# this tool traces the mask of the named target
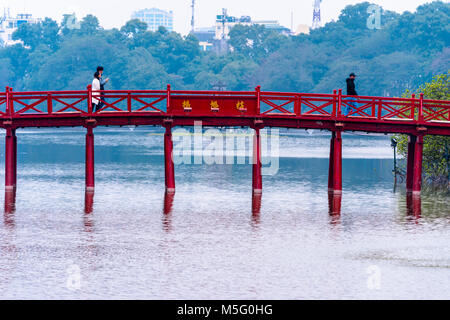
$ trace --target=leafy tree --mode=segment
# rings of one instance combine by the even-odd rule
[[[100,26],[98,18],[92,15],[88,15],[84,17],[80,23],[80,34],[83,35],[93,35],[97,33],[101,29]]]
[[[126,23],[120,30],[125,36],[131,38],[135,38],[141,34],[147,31],[148,27],[147,23],[143,22],[142,22],[138,19],[134,19],[127,22]]]
[[[450,187],[450,137],[440,136],[432,136],[428,135],[424,137],[423,164],[423,169],[426,182],[433,185],[441,185]],[[450,100],[450,70],[445,74],[437,75],[430,83],[427,83],[419,88],[419,91],[424,93],[425,98],[437,100]],[[403,135],[397,137],[398,142],[398,153],[405,158],[407,157],[407,153],[408,137]]]
[[[21,24],[18,28],[13,34],[13,40],[19,40],[23,42],[26,47],[33,49],[40,45],[44,45],[48,46],[51,50],[55,50],[58,48],[59,40],[59,27],[56,21],[49,18],[45,18],[42,22],[34,24]]]
[[[450,18],[450,4],[439,1],[435,1],[431,3],[424,5],[418,7],[416,13],[407,12],[400,16],[393,24],[390,33],[393,40],[394,48],[405,47],[417,50],[424,50],[427,52],[432,52],[439,51],[446,47],[450,46],[450,30],[448,22]]]
[[[235,52],[258,62],[265,58],[270,54],[281,48],[284,44],[288,42],[288,38],[279,34],[275,31],[269,30],[263,25],[251,25],[253,26],[235,25],[230,32],[230,38],[229,42]]]

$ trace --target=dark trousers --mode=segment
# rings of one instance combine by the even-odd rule
[[[96,104],[92,103],[92,108],[93,112],[97,112],[98,111],[102,108],[101,103]]]

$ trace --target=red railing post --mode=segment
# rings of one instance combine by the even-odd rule
[[[13,88],[9,87],[8,88],[8,108],[9,112],[6,114],[12,118],[14,115],[14,100],[12,90],[13,92]]]
[[[47,104],[48,114],[53,114],[53,110],[52,97],[50,93],[48,93],[47,96]]]
[[[333,90],[333,105],[332,118],[337,118],[337,90]]]
[[[172,114],[171,97],[171,86],[169,83],[167,86],[167,104],[166,113],[171,115]]]
[[[410,118],[411,120],[415,120],[415,96],[414,92],[411,96],[411,101],[412,99],[411,106],[411,111]]]
[[[7,85],[5,92],[5,97],[6,99],[5,104],[6,102],[5,107],[5,114],[9,116],[11,116],[10,109],[10,101],[9,88]]]
[[[338,94],[338,106],[337,117],[338,119],[342,118],[342,89],[339,89]]]
[[[419,123],[423,123],[424,121],[423,109],[424,105],[424,93],[420,93],[420,98],[419,115]]]
[[[379,98],[378,105],[377,119],[380,120],[382,119],[382,115],[383,107],[382,100],[380,99]]]
[[[257,104],[256,115],[260,115],[261,111],[260,105],[261,103],[261,86],[258,86],[255,88],[256,92]]]
[[[296,116],[301,116],[301,95],[297,95],[294,104],[294,112]]]
[[[376,100],[374,99],[372,99],[372,117],[375,118],[376,116]]]
[[[131,94],[129,91],[127,94],[127,110],[130,114],[132,111],[132,101]]]
[[[88,112],[89,116],[92,116],[93,111],[92,106],[92,85],[88,85],[87,88],[87,98],[88,96],[87,102]]]

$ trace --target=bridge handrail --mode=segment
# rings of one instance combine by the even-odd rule
[[[171,90],[169,85],[166,90],[115,90],[93,91],[90,85],[86,90],[45,91],[35,91],[15,92],[8,86],[5,91],[0,93],[0,117],[5,118],[44,116],[65,114],[73,116],[78,113],[87,116],[100,116],[101,111],[106,111],[117,114],[139,112],[151,112],[171,116],[175,115],[171,100],[192,99],[200,102],[209,99],[223,99],[228,102],[230,99],[243,100],[255,99],[256,107],[238,109],[241,113],[236,114],[236,110],[226,109],[221,113],[216,113],[217,116],[264,116],[327,117],[333,120],[340,120],[343,116],[343,108],[352,104],[351,100],[358,102],[357,108],[351,111],[349,120],[356,121],[362,119],[383,121],[392,120],[402,120],[419,123],[430,123],[434,121],[450,122],[450,101],[446,100],[425,99],[422,93],[418,98],[414,95],[409,98],[402,97],[350,96],[342,94],[342,90],[336,90],[330,94],[295,92],[284,92],[262,91],[257,87],[255,91]],[[91,105],[91,99],[100,100],[104,97],[108,99],[100,111],[93,111]],[[39,109],[44,103],[48,104],[44,110]],[[166,109],[156,105],[164,102]],[[138,109],[132,107],[133,103],[138,104]],[[126,104],[126,108],[120,106],[120,103]],[[211,108],[207,115],[215,111]],[[58,106],[55,112],[54,103]],[[156,100],[148,102],[149,98]],[[86,103],[87,107],[80,105]]]

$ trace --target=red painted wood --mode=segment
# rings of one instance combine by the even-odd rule
[[[86,155],[85,172],[85,176],[86,190],[89,191],[93,191],[95,186],[94,167],[95,163],[94,162],[94,138],[93,129],[92,125],[87,127],[86,142]]]
[[[333,145],[333,186],[332,188],[334,193],[342,193],[342,132],[338,130],[338,131],[335,132],[335,136]]]
[[[329,166],[328,186],[328,190],[331,191],[333,191],[334,187],[334,151],[336,135],[335,132],[332,132],[332,136],[330,144]]]
[[[407,163],[406,184],[406,188],[408,192],[412,192],[413,187],[414,167],[415,148],[416,140],[416,136],[410,135],[408,138],[408,148]]]
[[[15,141],[15,130],[8,127],[6,131],[5,144],[5,186],[6,190],[14,190],[16,187],[15,180],[16,182],[15,174],[16,166],[15,162],[17,158],[15,154],[16,149],[14,145]]]
[[[86,91],[13,92],[12,88],[7,87],[5,92],[0,93],[0,127],[7,129],[6,142],[5,181],[8,188],[14,188],[17,183],[17,140],[14,133],[16,128],[35,127],[86,126],[86,122],[93,121],[98,126],[154,125],[166,127],[165,142],[166,186],[167,190],[175,190],[174,167],[172,157],[173,147],[171,129],[176,126],[193,126],[195,122],[201,121],[204,126],[215,126],[222,127],[233,126],[254,127],[255,121],[261,123],[255,136],[258,143],[255,143],[257,164],[253,165],[253,189],[258,191],[262,189],[259,129],[263,127],[278,127],[328,130],[334,132],[330,149],[329,188],[336,192],[342,192],[342,131],[354,131],[407,134],[414,136],[426,134],[450,136],[450,101],[428,100],[421,94],[420,99],[361,96],[356,97],[357,109],[348,117],[342,116],[342,108],[346,106],[350,97],[342,94],[342,89],[331,94],[292,93],[288,92],[263,92],[259,86],[253,91],[238,92],[228,91],[174,91],[169,85],[166,90],[118,90],[102,92],[107,102],[99,113],[92,110],[92,87],[88,86]],[[409,145],[407,188],[417,193],[421,188],[421,166],[423,147],[423,135],[414,143]],[[93,128],[88,128],[86,139],[86,188],[94,189],[94,141]],[[166,126],[169,118],[170,126]]]
[[[259,128],[255,128],[254,140],[253,145],[253,193],[257,194],[258,193],[262,193],[262,172],[261,149],[261,141],[260,130]]]
[[[414,155],[414,165],[413,186],[413,193],[417,194],[421,192],[422,178],[423,153],[423,138],[425,138],[421,135],[419,136],[418,136],[415,144]]]
[[[172,131],[172,127],[169,123],[165,125],[166,131],[164,137],[164,143],[165,165],[165,177],[166,191],[170,193],[171,192],[175,192],[175,176],[174,172],[173,151]]]

